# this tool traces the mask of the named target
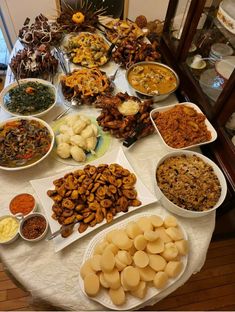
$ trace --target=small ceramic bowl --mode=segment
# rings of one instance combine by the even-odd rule
[[[20,221],[18,217],[16,216],[9,215],[5,215],[0,217],[0,244],[9,244],[13,242],[19,237],[19,233]]]
[[[48,222],[45,216],[42,214],[38,212],[34,212],[22,218],[21,223],[20,221],[19,233],[21,237],[25,240],[29,242],[37,242],[44,238],[47,233],[48,229]]]
[[[26,193],[22,193],[17,195],[10,201],[9,208],[11,214],[16,215],[17,213],[21,213],[25,216],[36,211],[37,207],[37,204],[35,199],[33,195],[31,194]],[[27,202],[27,209],[25,208]]]

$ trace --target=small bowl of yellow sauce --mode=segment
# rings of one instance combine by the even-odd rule
[[[17,218],[17,217],[9,215],[5,215],[0,217],[0,244],[7,244],[11,243],[17,239],[19,235],[19,226],[20,222]]]
[[[179,78],[175,71],[167,65],[156,62],[147,61],[143,62],[140,62],[133,65],[127,70],[126,74],[126,78],[129,85],[135,92],[139,97],[146,98],[152,98],[154,102],[158,102],[165,99],[178,88],[179,84]]]

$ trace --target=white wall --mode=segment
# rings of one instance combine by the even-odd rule
[[[139,15],[145,15],[148,21],[152,21],[156,19],[163,21],[165,18],[166,13],[169,1],[170,0],[128,0],[129,4],[128,5],[128,16],[131,20],[135,20],[135,18]]]

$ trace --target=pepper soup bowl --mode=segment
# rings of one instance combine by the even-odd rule
[[[151,99],[155,102],[159,102],[164,100],[178,88],[180,81],[178,76],[176,72],[170,67],[164,64],[158,62],[150,61],[145,61],[136,63],[129,67],[126,73],[126,79],[131,89],[135,92],[138,97],[145,99]]]
[[[37,242],[43,239],[46,235],[49,227],[48,222],[46,218],[43,214],[38,212],[34,212],[24,217],[22,217],[19,228],[19,233],[22,238],[26,241],[31,242]]]

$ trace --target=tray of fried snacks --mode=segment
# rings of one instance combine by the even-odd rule
[[[130,36],[135,40],[140,37],[144,37],[144,33],[141,28],[138,27],[137,24],[129,20],[113,19],[107,23],[103,26],[105,29],[107,39],[113,43],[117,44],[121,43],[123,39]]]
[[[52,233],[57,232],[61,227],[71,224],[75,226],[69,231],[62,231],[62,235],[56,237],[53,241],[55,245],[55,251],[59,251],[89,233],[102,226],[109,225],[119,217],[124,216],[158,200],[151,193],[135,173],[121,148],[109,153],[88,165],[79,167],[72,172],[66,171],[50,177],[31,181],[32,186],[40,199],[48,220]]]
[[[156,43],[151,43],[146,40],[142,38],[140,38],[136,39],[131,36],[130,36],[126,38],[125,38],[118,44],[116,48],[112,53],[112,59],[117,63],[121,65],[122,67],[127,68],[136,63],[144,61],[159,61],[161,57],[161,55],[158,48],[158,44],[155,42]]]
[[[72,73],[62,76],[60,82],[59,91],[61,96],[64,100],[68,102],[72,100],[76,100],[79,104],[92,104],[95,100],[98,95],[105,95],[111,93],[113,89],[112,83],[105,73],[97,68],[83,68],[81,69],[75,69]]]
[[[163,142],[168,148],[173,150],[178,149],[185,149],[210,143],[216,140],[217,136],[216,130],[214,128],[206,117],[196,104],[189,102],[186,102],[178,104],[155,108],[155,109],[151,111],[150,117],[153,124],[156,130]]]
[[[164,292],[181,278],[187,265],[188,255],[188,244],[187,235],[184,229],[173,215],[169,215],[164,211],[160,210],[158,214],[148,213],[138,213],[131,217],[115,224],[96,235],[90,242],[84,255],[83,263],[80,269],[79,284],[82,291],[85,295],[112,310],[132,310],[148,304],[151,299],[156,297]]]
[[[30,24],[30,18],[27,18],[24,23],[23,27],[19,30],[19,39],[22,44],[33,47],[43,44],[57,45],[59,44],[61,40],[63,35],[62,28],[54,21],[49,21],[47,17],[46,17],[42,14],[41,14],[37,16],[36,15],[34,23]]]
[[[150,111],[153,109],[152,104],[152,100],[146,100],[142,102],[137,97],[128,95],[127,93],[121,93],[121,92],[113,96],[99,96],[96,101],[95,104],[96,107],[101,108],[101,112],[97,119],[98,125],[102,127],[103,131],[107,131],[111,133],[114,137],[121,139],[127,139],[136,135],[136,139],[144,137],[154,132],[154,128],[151,122],[150,117]],[[140,128],[142,130],[136,133],[136,129]]]
[[[17,75],[17,79],[34,78],[38,78],[47,79],[56,74],[58,66],[58,61],[52,53],[49,46],[45,44],[42,44],[37,47],[28,47],[18,51],[15,56],[12,57],[9,64],[12,69]]]

